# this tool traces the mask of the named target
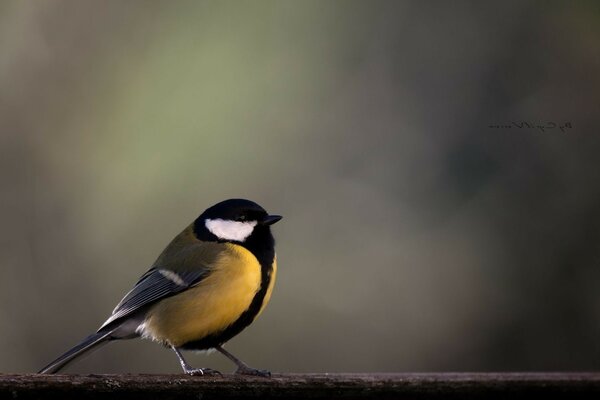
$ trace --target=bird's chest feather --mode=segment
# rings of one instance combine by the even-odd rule
[[[143,334],[161,342],[176,346],[208,336],[213,335],[223,330],[236,321],[244,311],[248,309],[261,285],[261,267],[255,256],[249,251],[240,246],[226,244],[227,248],[214,262],[214,267],[207,277],[202,280],[199,284],[179,294],[161,301],[151,308],[148,313],[144,325]]]

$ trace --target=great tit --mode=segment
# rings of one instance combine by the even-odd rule
[[[39,373],[55,373],[87,351],[113,340],[140,337],[157,341],[175,352],[185,373],[191,375],[212,375],[221,373],[207,368],[194,369],[183,358],[180,350],[203,350],[216,349],[237,365],[236,374],[271,376],[268,371],[251,368],[223,348],[223,344],[246,328],[263,310],[270,299],[276,277],[276,258],[270,226],[283,218],[278,215],[270,215],[257,203],[244,199],[228,199],[209,208],[170,242],[151,267],[117,305],[112,314],[96,332],[43,368]]]

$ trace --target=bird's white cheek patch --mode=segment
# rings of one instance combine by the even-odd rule
[[[257,224],[257,221],[243,221],[245,222],[219,219],[206,219],[205,226],[209,231],[220,239],[225,240],[229,240],[243,242],[252,234],[254,228]]]

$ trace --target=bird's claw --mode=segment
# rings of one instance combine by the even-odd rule
[[[216,370],[211,369],[207,368],[199,368],[195,369],[189,369],[185,371],[185,373],[191,376],[222,376],[222,373]]]
[[[248,367],[238,367],[236,371],[235,370],[235,374],[240,375],[258,376],[261,377],[271,377],[271,372],[267,370],[261,370]]]

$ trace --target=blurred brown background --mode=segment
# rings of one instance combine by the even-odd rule
[[[272,302],[260,319],[227,346],[251,365],[278,371],[600,370],[600,111],[600,11],[599,2],[233,1],[0,1],[0,247],[3,271],[0,286],[0,372],[33,372],[96,329],[173,236],[209,205],[229,197],[247,197],[286,217],[275,229],[281,271]],[[175,355],[155,344],[140,340],[114,343],[71,367],[68,372],[181,372]],[[218,355],[188,357],[191,364],[232,371],[233,365]],[[571,124],[571,128],[529,129],[524,124]]]

